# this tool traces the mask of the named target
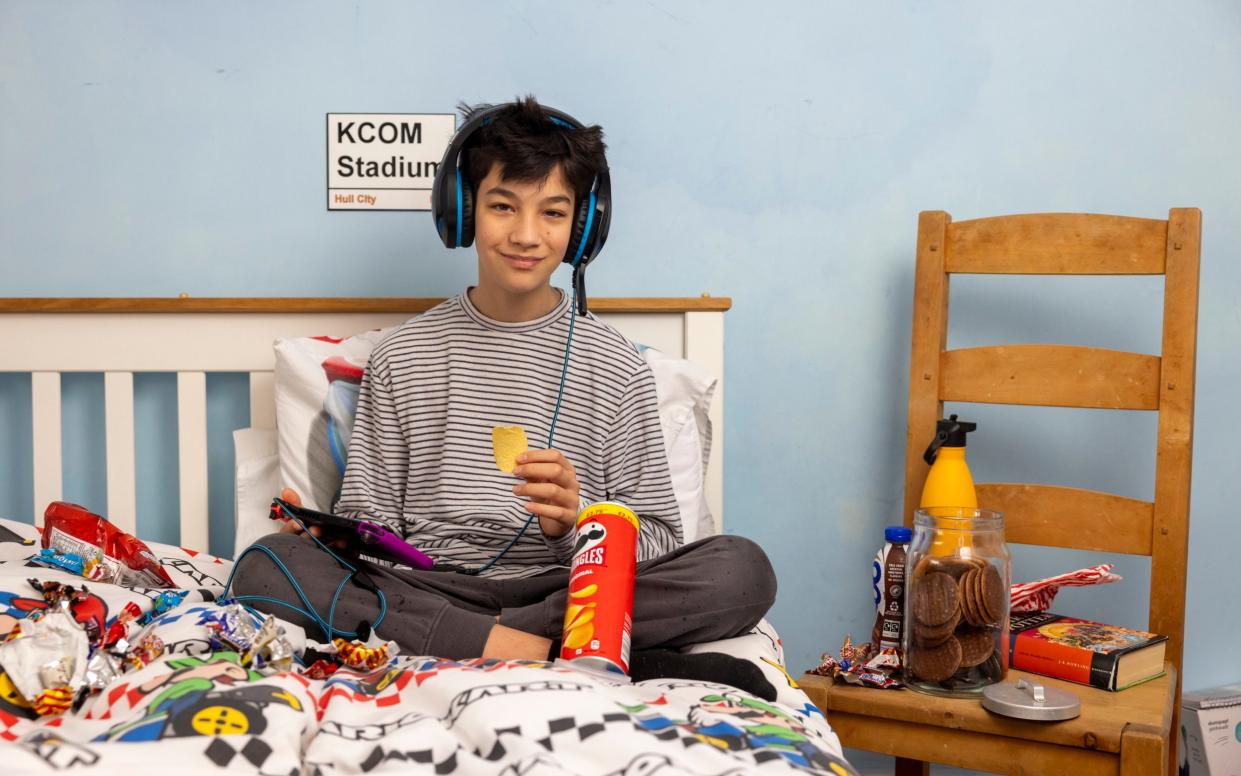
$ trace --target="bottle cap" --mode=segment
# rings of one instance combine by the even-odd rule
[[[948,418],[937,421],[936,437],[932,441],[925,452],[923,457],[927,464],[932,464],[940,447],[966,447],[966,434],[976,430],[977,424],[972,422],[960,421],[955,413]]]
[[[884,536],[886,542],[895,543],[905,543],[912,541],[912,529],[902,526],[890,526],[885,528]]]

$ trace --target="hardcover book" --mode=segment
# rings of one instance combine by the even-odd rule
[[[1113,691],[1120,690],[1162,675],[1167,637],[1133,629],[1044,612],[1016,613],[1011,616],[1010,666],[1015,669],[1028,671]]]

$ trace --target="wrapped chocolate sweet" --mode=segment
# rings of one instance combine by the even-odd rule
[[[116,679],[123,672],[122,659],[107,649],[96,649],[89,658],[84,673],[84,683],[88,691],[97,692],[103,689]],[[127,643],[122,639],[117,645],[127,649]]]
[[[371,646],[357,639],[349,640],[342,638],[335,638],[333,644],[337,650],[337,658],[341,664],[350,668],[371,670],[387,664],[389,660],[397,654],[398,648],[395,642],[390,641]]]
[[[44,688],[35,698],[33,704],[34,710],[41,716],[55,716],[63,713],[71,707],[75,693],[67,686]]]
[[[339,667],[339,664],[325,659],[320,659],[313,662],[310,666],[305,669],[304,674],[307,678],[314,680],[323,680],[334,674]]]
[[[144,631],[135,638],[135,643],[125,652],[124,663],[129,667],[136,670],[145,667],[162,655],[165,649],[164,641],[153,633]]]
[[[186,590],[164,590],[157,596],[150,611],[140,617],[139,622],[143,625],[147,625],[155,618],[179,606],[190,591]]]
[[[902,687],[903,683],[899,678],[901,665],[898,651],[894,648],[887,648],[874,652],[871,644],[854,645],[850,636],[846,636],[837,656],[827,653],[822,653],[820,665],[810,670],[809,673],[829,677],[838,682],[885,689]]]
[[[213,649],[230,649],[240,653],[246,653],[250,648],[258,632],[250,615],[240,604],[233,603],[225,606],[220,613],[210,618],[206,625],[211,632],[211,641]]]
[[[250,648],[242,657],[242,665],[250,663],[258,670],[278,672],[290,670],[293,662],[293,650],[274,616],[268,615],[261,624]]]
[[[211,616],[205,624],[211,633],[211,644],[214,649],[232,649],[240,655],[242,665],[252,667],[265,673],[287,671],[292,667],[294,650],[278,620],[273,615],[267,615],[257,627],[254,618],[241,604],[230,603],[217,615]]]
[[[107,628],[102,646],[110,647],[129,637],[134,623],[142,617],[142,611],[135,602],[129,601],[122,608],[113,621]]]

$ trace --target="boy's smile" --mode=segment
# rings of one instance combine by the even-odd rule
[[[551,276],[564,258],[570,236],[574,211],[574,195],[559,166],[554,167],[544,182],[501,180],[502,167],[496,163],[478,187],[475,206],[475,243],[479,261],[478,285],[470,291],[470,299],[482,313],[497,320],[508,321],[532,320],[549,312],[560,302],[560,294],[550,287]]]

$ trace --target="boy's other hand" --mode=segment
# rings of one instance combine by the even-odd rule
[[[304,530],[301,524],[294,520],[286,517],[282,519],[282,524],[279,533],[302,534]],[[301,506],[302,504],[299,494],[291,488],[285,488],[281,491],[280,498],[294,506]],[[318,531],[318,528],[312,526],[312,531]]]
[[[278,532],[306,536],[306,532],[298,521],[285,517]],[[290,488],[284,488],[281,493],[280,498],[294,506],[303,506],[298,493]],[[343,550],[348,549],[348,541],[338,538],[326,543],[334,549]],[[317,538],[322,539],[322,529],[316,525],[312,525],[308,527],[310,534]]]
[[[531,450],[519,455],[513,474],[525,480],[524,484],[514,486],[513,491],[516,495],[529,497],[530,501],[522,505],[526,510],[538,516],[541,529],[548,538],[560,537],[572,530],[578,514],[580,499],[580,488],[574,467],[561,452],[554,450]]]

